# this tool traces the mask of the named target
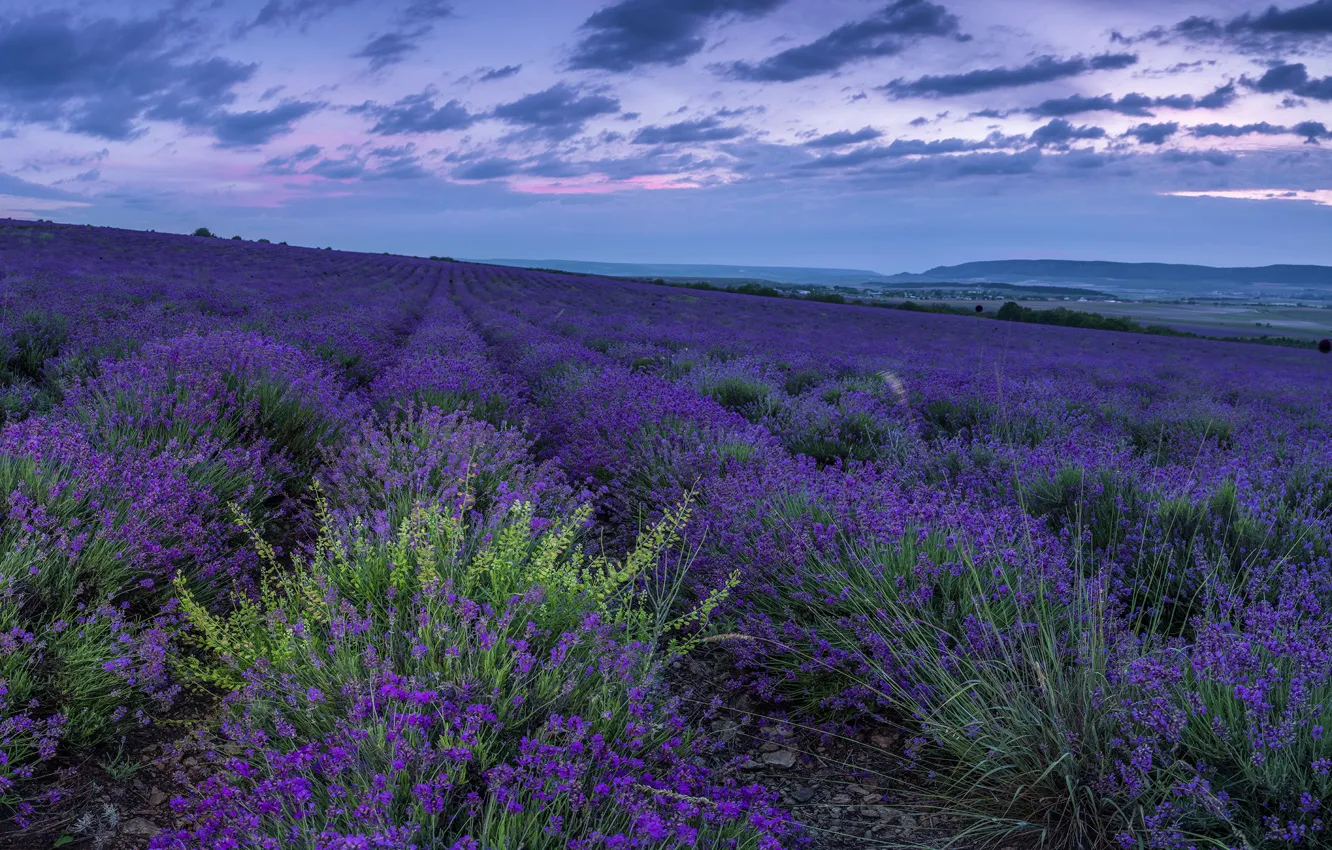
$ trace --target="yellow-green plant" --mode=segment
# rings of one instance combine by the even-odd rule
[[[445,585],[477,601],[501,607],[511,598],[536,588],[540,590],[539,618],[541,627],[557,633],[574,628],[590,613],[623,630],[625,636],[651,646],[662,645],[670,659],[688,652],[705,633],[713,614],[740,580],[738,571],[684,613],[676,610],[690,556],[682,547],[681,530],[691,517],[688,503],[672,510],[639,536],[636,544],[623,558],[587,554],[580,540],[591,512],[586,505],[542,531],[533,531],[533,505],[518,502],[487,536],[468,527],[461,512],[435,505],[415,507],[388,540],[371,533],[361,522],[340,528],[334,522],[318,484],[314,491],[320,533],[308,559],[294,554],[286,565],[241,509],[233,507],[237,523],[248,536],[264,569],[256,595],[240,595],[230,613],[216,614],[198,602],[184,578],[178,575],[174,586],[193,631],[184,640],[200,652],[177,661],[185,679],[201,685],[233,690],[243,684],[245,671],[263,661],[279,667],[297,659],[306,648],[305,630],[326,628],[347,604],[382,623],[391,620],[399,602],[422,592],[433,593]]]
[[[318,617],[322,602],[322,592],[313,572],[305,568],[297,555],[290,568],[284,568],[275,551],[245,514],[234,504],[232,509],[236,522],[246,534],[260,559],[263,572],[257,599],[237,593],[234,609],[225,615],[214,614],[198,602],[182,573],[175,576],[174,585],[181,607],[194,631],[182,635],[182,644],[200,649],[205,657],[183,655],[176,662],[185,679],[199,686],[211,685],[228,691],[243,685],[243,672],[262,659],[277,662],[293,657],[299,652],[298,625],[308,616]],[[210,655],[222,659],[222,664],[211,663]]]

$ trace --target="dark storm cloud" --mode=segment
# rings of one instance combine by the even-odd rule
[[[471,126],[480,117],[470,113],[458,100],[451,100],[437,107],[434,101],[435,93],[431,88],[421,92],[403,97],[389,106],[369,101],[347,110],[354,114],[363,114],[377,120],[369,132],[381,135],[391,135],[417,133],[428,133],[464,129]]]
[[[1096,139],[1106,137],[1106,132],[1103,128],[1089,125],[1075,126],[1065,119],[1056,118],[1031,133],[1030,138],[1031,142],[1038,146],[1063,146],[1075,141]]]
[[[698,120],[681,122],[664,126],[648,126],[641,129],[635,134],[632,140],[633,144],[673,144],[731,140],[744,135],[747,131],[743,127],[724,125],[715,116]]]
[[[618,100],[607,95],[586,93],[565,83],[559,83],[545,90],[524,96],[513,102],[497,106],[491,114],[502,121],[524,129],[525,134],[557,140],[566,139],[582,131],[588,120],[597,116],[620,113],[620,104]]]
[[[868,126],[856,131],[840,131],[827,134],[805,142],[805,146],[818,148],[843,146],[878,139],[884,134],[880,131]]]
[[[234,87],[253,78],[257,66],[216,58],[186,61],[178,38],[193,25],[168,14],[145,20],[78,20],[63,12],[20,18],[0,18],[0,115],[18,123],[32,123],[113,140],[128,140],[144,133],[143,119],[181,122],[195,129],[207,129],[232,117],[222,109],[235,101]]]
[[[1079,76],[1101,70],[1112,70],[1125,68],[1137,63],[1137,55],[1120,53],[1062,59],[1049,55],[1040,57],[1022,66],[982,69],[959,74],[926,76],[913,80],[897,79],[878,89],[895,99],[910,97],[947,97],[1031,85]]]
[[[519,65],[507,65],[500,68],[490,68],[480,69],[482,72],[478,80],[480,82],[489,82],[507,78],[517,75],[523,67],[520,63]]]
[[[898,54],[914,41],[927,37],[953,37],[963,41],[970,38],[960,33],[958,19],[943,6],[926,0],[896,0],[862,21],[845,24],[814,41],[782,51],[757,63],[735,62],[719,68],[723,75],[733,79],[764,82],[788,82],[834,72],[853,62]]]
[[[1062,98],[1049,99],[1025,111],[1031,114],[1043,117],[1065,117],[1090,112],[1103,111],[1138,117],[1154,117],[1153,108],[1168,108],[1180,110],[1213,109],[1223,108],[1234,102],[1238,96],[1235,84],[1231,82],[1200,98],[1187,94],[1156,97],[1152,97],[1139,93],[1130,93],[1117,98],[1107,94],[1097,97],[1074,95]]]
[[[1142,123],[1126,131],[1122,136],[1136,138],[1139,142],[1158,146],[1163,144],[1179,130],[1179,124],[1175,122],[1167,122],[1165,123]]]
[[[758,18],[781,6],[786,0],[622,0],[593,13],[580,27],[583,34],[569,62],[570,69],[626,72],[648,65],[679,65],[702,50],[705,45],[704,32],[710,24],[731,17]]]
[[[1282,64],[1271,68],[1255,81],[1244,78],[1244,84],[1260,92],[1269,93],[1288,92],[1298,97],[1305,97],[1322,101],[1332,101],[1332,76],[1317,78],[1311,78],[1304,63]]]

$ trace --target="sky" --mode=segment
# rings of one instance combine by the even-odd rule
[[[0,0],[0,216],[182,232],[205,226],[224,236],[421,255],[845,267],[890,273],[986,259],[1055,258],[1249,265],[1332,262],[1332,0],[1272,5],[1237,0],[530,0],[96,0]]]

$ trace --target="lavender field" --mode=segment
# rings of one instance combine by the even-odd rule
[[[0,222],[0,845],[20,847],[548,849],[873,847],[1275,848],[1332,846],[1332,457],[1332,358],[1307,350],[1036,325],[709,292],[449,261],[44,223]]]

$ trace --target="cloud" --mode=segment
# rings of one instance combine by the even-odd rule
[[[58,12],[17,19],[0,19],[0,116],[17,123],[38,124],[66,131],[113,140],[132,140],[147,131],[142,122],[147,119],[178,122],[195,129],[205,129],[229,117],[222,109],[235,101],[234,87],[251,79],[258,66],[215,57],[186,62],[180,34],[190,32],[190,23],[165,14],[150,19],[125,21],[112,19],[78,20],[66,13]]]
[[[1252,123],[1243,125],[1225,124],[1208,124],[1192,127],[1189,132],[1196,137],[1223,137],[1230,138],[1248,135],[1295,135],[1303,138],[1307,144],[1319,144],[1321,140],[1332,139],[1332,134],[1323,123],[1314,121],[1303,121],[1292,126],[1274,125],[1267,122]]]
[[[353,58],[364,58],[369,60],[370,70],[377,71],[405,60],[406,56],[420,47],[419,43],[430,31],[430,27],[422,27],[412,31],[398,31],[386,33],[373,38],[359,51],[353,54]]]
[[[522,174],[553,179],[564,179],[585,176],[593,171],[592,164],[584,162],[571,162],[552,155],[545,155],[523,167]]]
[[[1238,137],[1251,134],[1272,135],[1282,135],[1290,133],[1290,129],[1284,126],[1274,125],[1267,122],[1260,122],[1243,125],[1225,124],[1214,123],[1194,126],[1190,130],[1190,134],[1196,137]]]
[[[840,131],[827,134],[805,142],[804,146],[817,148],[830,147],[836,147],[874,140],[879,138],[884,134],[876,129],[868,126],[856,131]]]
[[[322,107],[319,103],[299,101],[287,101],[272,109],[236,113],[227,112],[214,115],[208,123],[209,128],[216,137],[215,147],[224,148],[257,147],[265,144],[273,139],[291,133],[297,121]]]
[[[924,76],[912,81],[897,79],[877,89],[893,98],[958,96],[993,90],[1026,86],[1078,76],[1100,70],[1112,70],[1125,68],[1137,63],[1137,55],[1119,53],[1061,59],[1046,54],[1022,66],[981,69],[960,74]]]
[[[1322,122],[1306,121],[1295,125],[1291,128],[1294,133],[1305,138],[1306,143],[1318,144],[1320,140],[1332,139],[1332,133]]]
[[[398,13],[397,19],[406,25],[431,23],[448,17],[452,17],[454,13],[451,4],[442,0],[414,0]]]
[[[1332,101],[1332,76],[1324,77],[1320,79],[1311,78],[1306,67],[1303,63],[1280,65],[1270,68],[1257,82],[1244,77],[1243,82],[1251,88],[1264,93],[1288,92],[1299,97],[1305,97],[1322,101]]]
[[[997,134],[992,135],[981,141],[953,138],[926,141],[918,139],[897,139],[887,145],[879,145],[859,148],[846,153],[824,155],[796,166],[801,169],[821,169],[854,167],[881,160],[948,155],[1014,146],[1022,141],[1022,137],[1008,137]]]
[[[1161,145],[1177,132],[1180,128],[1178,123],[1174,122],[1164,123],[1142,123],[1124,132],[1122,137],[1134,137],[1144,144]]]
[[[1181,40],[1200,42],[1225,42],[1236,49],[1252,52],[1268,52],[1294,49],[1302,44],[1332,37],[1332,0],[1314,0],[1308,3],[1283,9],[1271,4],[1264,12],[1257,14],[1249,12],[1227,20],[1204,16],[1193,16],[1168,27],[1156,27],[1135,38],[1117,37],[1121,42],[1148,40],[1162,42]]]
[[[366,179],[376,180],[383,179],[394,179],[399,180],[424,178],[430,176],[430,172],[421,164],[418,157],[408,156],[389,160],[381,164],[373,171],[366,174]]]
[[[715,116],[702,119],[682,122],[664,126],[649,126],[641,128],[632,139],[633,144],[673,144],[731,140],[743,135],[747,132],[743,127],[723,125]]]
[[[456,99],[438,106],[434,103],[435,91],[429,88],[419,93],[405,96],[389,106],[370,101],[348,109],[350,113],[366,115],[377,120],[369,132],[381,135],[391,135],[438,132],[467,129],[481,117],[471,113]]]
[[[1061,98],[1050,99],[1025,111],[1031,114],[1043,117],[1064,117],[1091,112],[1103,111],[1138,117],[1154,117],[1153,109],[1166,108],[1179,110],[1218,109],[1230,105],[1238,96],[1235,84],[1231,82],[1217,88],[1210,93],[1201,97],[1195,97],[1190,94],[1152,97],[1139,93],[1130,93],[1117,98],[1109,94],[1096,97],[1089,97],[1077,94]]]
[[[64,199],[76,199],[80,196],[65,191],[22,179],[0,171],[0,195],[14,197],[51,200],[56,201]]]
[[[1170,196],[1199,198],[1206,197],[1246,200],[1278,200],[1311,202],[1318,205],[1332,206],[1332,190],[1249,189],[1231,190],[1174,191],[1162,193]]]
[[[1187,151],[1172,149],[1164,151],[1161,156],[1164,161],[1175,163],[1194,163],[1203,162],[1218,167],[1224,167],[1236,161],[1237,156],[1229,152],[1216,150],[1196,151]]]
[[[339,159],[324,157],[310,166],[306,164],[320,157],[322,150],[318,145],[310,145],[290,154],[269,159],[260,168],[266,173],[286,175],[305,174],[332,180],[357,180],[411,179],[429,176],[430,172],[424,168],[415,152],[416,145],[409,143],[401,146],[384,146],[371,149],[368,154],[350,153]]]
[[[1038,149],[1016,153],[975,153],[957,157],[945,158],[935,161],[942,177],[955,177],[1026,174],[1032,172],[1042,160],[1042,154]]]
[[[291,154],[271,158],[262,164],[261,170],[275,174],[293,174],[298,173],[297,165],[319,156],[322,151],[320,146],[312,144]]]
[[[813,163],[797,164],[793,173],[807,175],[815,174],[825,179],[835,180],[839,178],[859,187],[889,184],[935,184],[941,181],[993,176],[1023,175],[1033,172],[1045,159],[1040,148],[1012,152],[992,149],[1024,142],[1025,137],[996,137],[986,141],[947,139],[928,142],[920,140],[901,140],[897,143],[820,158]],[[1071,155],[1063,154],[1055,158],[1061,162],[1069,161]],[[835,169],[845,171],[839,175]]]
[[[1075,126],[1065,119],[1056,118],[1031,133],[1030,139],[1033,144],[1044,147],[1048,145],[1063,146],[1078,140],[1087,140],[1103,138],[1107,135],[1103,128],[1089,125]]]
[[[434,31],[434,22],[443,18],[452,16],[453,12],[451,5],[435,0],[418,0],[402,10],[395,18],[400,25],[399,29],[372,38],[353,58],[364,58],[369,60],[370,71],[376,72],[405,60],[407,55],[419,49],[420,43]]]
[[[284,27],[296,25],[304,27],[341,9],[355,5],[361,0],[284,0],[269,0],[250,23],[238,25],[235,29],[235,33],[238,37],[260,27]]]
[[[1314,121],[1304,121],[1291,126],[1275,125],[1265,122],[1261,122],[1242,125],[1213,123],[1195,126],[1189,129],[1190,135],[1200,138],[1216,137],[1233,138],[1249,135],[1262,135],[1269,136],[1294,135],[1303,138],[1306,144],[1318,144],[1323,140],[1332,139],[1332,134],[1323,123]]]
[[[517,75],[523,67],[520,63],[519,65],[507,65],[500,68],[489,68],[477,69],[482,72],[478,80],[480,82],[489,82],[507,78]]]
[[[483,159],[454,170],[453,175],[455,179],[466,180],[488,180],[506,177],[518,174],[521,170],[521,162],[512,159],[496,157]]]
[[[307,169],[304,173],[311,174],[329,179],[344,180],[360,177],[365,171],[365,162],[358,157],[354,156],[349,156],[342,159],[336,160],[326,158]]]
[[[568,64],[572,70],[597,70],[624,72],[651,65],[679,65],[702,50],[705,45],[704,31],[713,23],[728,18],[758,18],[778,8],[786,0],[621,0],[594,13],[581,26],[582,36]]]
[[[874,58],[896,55],[916,40],[927,37],[953,37],[959,40],[968,40],[970,36],[960,35],[958,18],[943,6],[928,0],[896,0],[864,20],[845,24],[814,41],[782,51],[757,63],[735,62],[718,68],[723,75],[732,79],[763,82],[790,82],[837,71],[848,64]]]
[[[1267,10],[1256,17],[1247,13],[1230,22],[1227,28],[1247,29],[1259,33],[1275,33],[1305,36],[1321,36],[1332,35],[1332,0],[1314,0],[1314,2],[1284,10],[1278,9],[1275,5],[1269,6]]]
[[[1031,114],[1044,117],[1063,117],[1098,111],[1107,111],[1126,115],[1150,117],[1154,114],[1149,110],[1154,104],[1154,98],[1138,93],[1130,93],[1116,100],[1112,95],[1092,97],[1077,94],[1066,97],[1047,100],[1038,105],[1027,110]]]
[[[497,106],[491,114],[502,121],[525,129],[524,133],[555,140],[566,139],[582,131],[589,119],[620,112],[620,102],[615,98],[600,94],[586,94],[574,87],[562,82],[545,90],[524,96],[515,101]]]

